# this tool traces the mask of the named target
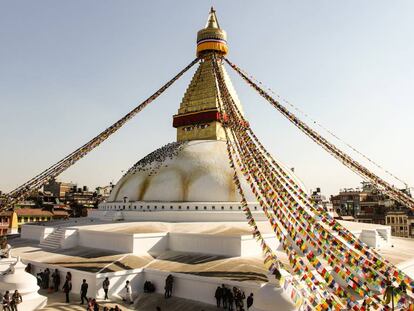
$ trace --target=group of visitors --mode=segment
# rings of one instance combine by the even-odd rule
[[[47,289],[51,292],[53,291],[57,292],[59,290],[60,282],[60,273],[57,268],[51,275],[51,271],[47,268],[43,271],[39,271],[41,272],[37,273],[37,278],[38,286],[43,289]],[[30,262],[26,267],[26,272],[31,273],[31,269],[32,269]]]
[[[88,297],[88,294],[87,296],[89,286],[85,279],[83,279],[80,290],[80,296],[81,300],[80,304],[82,305],[86,302],[87,302],[87,306],[86,310],[89,311],[97,311],[101,310],[100,306],[95,298]],[[106,277],[102,284],[102,287],[104,291],[105,295],[104,300],[108,300],[108,292],[110,284],[109,278],[107,277]],[[106,306],[101,309],[104,311],[122,311],[121,308],[120,309],[117,305],[114,307],[110,307],[112,308],[106,307]],[[125,291],[131,293],[131,287],[128,280],[127,282],[126,280]],[[133,303],[132,298],[133,297],[129,295],[129,303]],[[125,302],[126,297],[122,298]]]
[[[156,289],[154,284],[153,283],[149,281],[145,281],[144,286],[144,293],[151,293],[155,292]]]
[[[245,305],[244,301],[246,298],[245,293],[240,289],[234,286],[233,289],[227,288],[223,283],[222,286],[218,286],[215,292],[214,296],[216,300],[217,307],[219,308],[221,307],[230,311],[236,310],[237,311],[245,311],[244,307]],[[253,304],[253,292],[247,298],[246,305],[248,311]]]
[[[43,289],[47,289],[51,292],[58,292],[61,284],[61,275],[59,270],[57,269],[51,274],[49,269],[47,268],[43,271],[41,270],[37,275],[38,286]],[[80,304],[82,305],[87,304],[87,310],[90,311],[100,310],[97,302],[95,298],[92,298],[87,295],[89,286],[85,278],[83,280],[80,289]],[[66,272],[65,281],[61,290],[65,293],[65,302],[70,304],[70,294],[72,291],[72,276],[71,272]],[[129,281],[126,281],[124,288],[124,292],[122,296],[123,300],[131,304],[133,303],[131,286]],[[104,300],[109,300],[108,294],[110,283],[109,279],[107,276],[101,285],[104,291]],[[104,307],[103,310],[114,311],[121,311],[120,307],[116,306],[111,308]],[[32,274],[32,266],[29,262],[25,269],[25,271]],[[12,307],[13,301],[18,301],[10,298],[10,305],[9,309],[3,309],[13,311]],[[3,298],[3,301],[8,300]]]
[[[218,308],[222,308],[231,311],[242,311],[249,310],[253,304],[253,292],[246,298],[245,294],[240,288],[234,287],[232,289],[228,288],[224,285],[218,286],[214,295]],[[57,292],[60,285],[60,272],[56,268],[52,275],[47,267],[45,270],[38,273],[38,285],[42,288]],[[80,305],[87,303],[87,311],[97,311],[101,309],[95,298],[88,297],[87,295],[89,286],[85,278],[83,280],[80,289]],[[12,296],[8,291],[3,297],[3,310],[13,311],[17,309],[17,305],[23,300],[17,289]],[[70,294],[72,290],[72,277],[71,272],[67,272],[62,290],[65,294],[66,299],[66,303],[70,303]],[[133,304],[132,291],[131,285],[129,280],[127,280],[121,294],[122,300],[127,303]],[[165,280],[164,295],[165,299],[172,297],[174,278],[170,273]],[[107,276],[102,284],[104,295],[104,300],[109,299],[108,294],[110,286],[110,281]],[[150,293],[155,291],[155,285],[147,280],[144,284],[144,292]],[[103,311],[121,311],[120,307],[116,306],[112,308],[104,307]],[[29,263],[26,268],[26,272],[31,273],[32,267]],[[157,311],[162,310],[158,306]]]
[[[6,311],[18,311],[18,305],[23,301],[22,298],[21,294],[17,291],[19,290],[15,290],[13,294],[10,294],[9,290],[8,292],[7,290],[3,296],[2,301],[3,310]]]
[[[97,311],[101,310],[106,311],[121,311],[123,310],[116,305],[114,306],[116,307],[110,307],[105,306],[101,309],[98,303],[95,298],[89,298],[86,310],[89,311]]]

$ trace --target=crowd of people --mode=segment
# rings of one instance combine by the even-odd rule
[[[230,288],[224,285],[218,286],[214,295],[218,308],[222,308],[229,311],[243,311],[250,310],[253,304],[254,299],[252,293],[247,297],[241,289],[236,287]],[[41,288],[50,290],[48,292],[55,292],[59,291],[61,280],[59,269],[55,269],[53,273],[47,268],[43,271],[41,271],[37,274],[38,284]],[[106,307],[101,308],[95,298],[88,297],[88,292],[89,286],[85,278],[83,280],[80,289],[80,304],[83,305],[86,303],[86,311],[97,311],[101,310],[108,311],[122,311],[118,306],[110,308]],[[17,306],[22,300],[21,296],[17,291],[12,296],[8,291],[3,298],[3,310],[13,311],[17,310]],[[120,294],[123,301],[128,304],[133,304],[132,289],[129,279],[127,280]],[[70,294],[72,290],[72,275],[67,271],[62,289],[65,294],[66,303],[70,303]],[[170,274],[165,278],[164,295],[165,299],[172,297],[174,281],[174,276]],[[109,300],[108,293],[110,286],[110,281],[107,276],[102,283],[102,288],[104,292],[104,300]],[[150,293],[155,292],[155,285],[148,281],[144,282],[144,293]],[[26,272],[32,273],[32,268],[29,263],[26,268]],[[160,311],[161,307],[156,307],[156,311]]]
[[[216,300],[216,304],[219,309],[221,307],[230,311],[236,310],[234,311],[245,311],[245,299],[246,301],[246,307],[248,311],[252,307],[254,299],[252,293],[246,298],[245,293],[240,289],[234,286],[232,289],[228,288],[222,283],[222,287],[218,286],[215,292],[214,296]]]
[[[61,283],[61,272],[56,268],[52,274],[48,267],[46,269],[36,274],[38,286],[43,289],[48,290],[50,293],[59,291]],[[83,280],[80,289],[80,305],[86,305],[86,311],[97,311],[101,310],[108,311],[122,311],[119,306],[111,307],[100,307],[96,299],[88,296],[88,290],[89,286],[85,278]],[[21,302],[22,298],[15,295],[10,295],[8,291],[3,298],[3,310],[12,311],[17,310],[17,304]],[[65,302],[70,304],[70,298],[72,290],[72,276],[71,272],[67,272],[65,276],[65,280],[61,289],[65,296]],[[125,285],[124,292],[125,292],[123,300],[131,304],[133,303],[132,296],[132,290],[128,280]],[[105,293],[104,300],[109,300],[108,294],[110,283],[109,278],[105,278],[102,284],[102,287]],[[26,272],[33,274],[32,264],[28,263],[25,269]]]

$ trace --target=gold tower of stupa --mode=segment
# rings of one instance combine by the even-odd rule
[[[216,84],[216,79],[214,75],[212,60],[213,53],[224,56],[228,53],[227,38],[226,32],[220,28],[215,11],[212,7],[205,28],[197,32],[197,55],[200,59],[200,63],[184,95],[177,114],[173,118],[173,125],[177,130],[177,141],[198,140],[225,140],[225,135],[224,130],[220,121],[220,108],[219,96]],[[226,82],[227,87],[240,111],[242,111],[238,98],[223,65],[220,60],[219,67]]]

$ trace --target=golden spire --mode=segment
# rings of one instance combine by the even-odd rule
[[[184,95],[177,114],[173,116],[173,125],[177,130],[177,141],[198,140],[226,140],[224,129],[221,123],[222,116],[220,110],[222,105],[218,91],[216,78],[213,71],[212,54],[213,52],[224,56],[227,52],[226,32],[220,28],[215,11],[212,7],[207,20],[206,27],[198,32],[197,37],[197,54],[201,59],[200,65],[194,75],[191,82]],[[221,71],[227,87],[240,111],[243,110],[240,104],[236,93],[223,65],[219,62],[219,70]]]
[[[198,32],[197,37],[197,56],[202,57],[207,54],[210,54],[210,52],[215,52],[222,55],[226,55],[228,51],[227,42],[227,36],[225,31],[220,28],[216,14],[216,12],[212,6],[207,20],[206,27]]]

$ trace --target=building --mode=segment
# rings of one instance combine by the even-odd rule
[[[337,214],[334,209],[332,202],[325,197],[327,196],[322,195],[321,190],[319,187],[315,190],[310,192],[310,197],[312,201],[313,202],[319,205],[321,205],[328,214],[335,218],[337,218]]]
[[[21,207],[16,209],[13,211],[2,211],[0,214],[0,235],[5,235],[18,233],[22,225],[30,223],[49,222],[49,221],[69,219],[69,212],[64,210],[55,210],[51,211],[45,210],[38,208],[31,208]]]
[[[11,233],[12,225],[12,220],[13,212],[11,211],[3,211],[1,212],[0,213],[0,235],[3,236]]]
[[[96,190],[97,195],[100,199],[100,201],[106,200],[109,196],[114,186],[111,182],[108,186],[100,186],[96,187],[95,192]]]
[[[66,193],[65,198],[65,203],[71,205],[80,205],[86,207],[93,207],[97,205],[98,204],[97,197],[98,197],[96,192],[92,191],[91,191],[85,186],[81,188],[77,188],[75,185],[70,191]]]
[[[48,222],[52,221],[68,219],[69,217],[69,212],[62,210],[52,210],[52,211],[36,208],[17,208],[13,211],[17,218],[17,223],[19,231],[23,224],[31,223]]]
[[[18,221],[18,226],[20,229],[22,225],[27,223],[40,222],[47,222],[53,220],[53,213],[49,211],[44,210],[35,208],[19,208],[15,210],[15,211]]]
[[[64,200],[66,195],[75,185],[76,184],[71,183],[59,182],[55,180],[57,179],[51,179],[47,184],[43,186],[44,193],[45,192],[49,192],[55,197],[61,199],[59,200]]]
[[[386,224],[386,213],[391,209],[399,208],[399,204],[384,194],[379,191],[371,184],[366,182],[362,182],[362,187],[354,189],[353,188],[341,189],[339,194],[331,197],[331,202],[336,213],[343,219],[356,221],[360,222],[380,224]]]
[[[5,200],[5,192],[4,194],[1,190],[0,192],[0,207],[2,205],[4,200]]]
[[[391,226],[391,231],[392,235],[400,237],[409,238],[414,238],[414,213],[409,210],[389,210],[386,215],[386,224]]]

